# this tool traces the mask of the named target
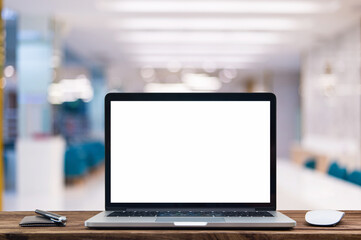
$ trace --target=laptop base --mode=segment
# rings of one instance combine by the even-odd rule
[[[282,213],[275,211],[269,211],[275,217],[107,217],[113,211],[104,211],[85,221],[85,226],[91,228],[165,228],[249,228],[291,228],[296,226],[296,222]]]

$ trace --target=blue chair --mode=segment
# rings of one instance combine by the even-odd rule
[[[100,142],[87,142],[89,143],[84,143],[82,146],[87,155],[87,163],[89,168],[93,168],[97,166],[101,163],[102,163],[105,158],[105,153],[104,144],[103,144]]]
[[[332,162],[330,166],[328,172],[328,174],[337,178],[344,179],[344,181],[347,177],[347,172],[346,168],[341,167],[337,162]]]
[[[356,170],[354,171],[347,176],[347,179],[348,181],[361,186],[361,172],[360,170]]]
[[[94,156],[96,160],[96,166],[102,163],[105,159],[105,147],[103,143],[101,142],[94,142],[93,144],[93,148],[92,148]]]
[[[306,168],[314,170],[316,168],[317,162],[316,164],[316,159],[313,157],[306,159],[305,163],[304,164],[304,165]]]
[[[87,157],[86,153],[82,147],[77,145],[73,146],[71,146],[66,150],[64,164],[65,177],[68,178],[74,178],[82,176],[86,174],[88,170]]]

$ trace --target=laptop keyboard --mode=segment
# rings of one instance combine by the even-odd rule
[[[109,214],[108,217],[273,217],[273,215],[268,212],[264,211],[256,211],[252,212],[240,211],[116,211]]]

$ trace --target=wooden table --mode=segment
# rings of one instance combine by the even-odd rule
[[[320,239],[361,239],[361,211],[347,211],[343,221],[335,227],[314,227],[307,225],[304,219],[305,211],[281,211],[298,222],[297,225],[293,230],[101,230],[87,229],[84,225],[84,221],[98,212],[78,211],[71,212],[58,212],[68,217],[68,222],[66,227],[20,227],[18,224],[23,217],[29,215],[33,215],[33,212],[0,212],[0,239],[128,239],[157,239],[161,240],[174,239],[192,239],[196,240],[213,239],[222,239],[226,240],[239,239]]]

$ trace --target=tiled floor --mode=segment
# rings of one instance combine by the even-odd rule
[[[278,160],[277,195],[277,208],[281,210],[284,209],[322,209],[326,208],[333,209],[361,209],[361,187],[355,185],[329,176],[299,167],[287,161]],[[22,197],[10,192],[5,193],[4,210],[34,210],[35,208],[57,210],[104,210],[104,171],[97,171],[87,178],[82,182],[66,187],[64,192],[63,197],[49,196],[30,196]]]

